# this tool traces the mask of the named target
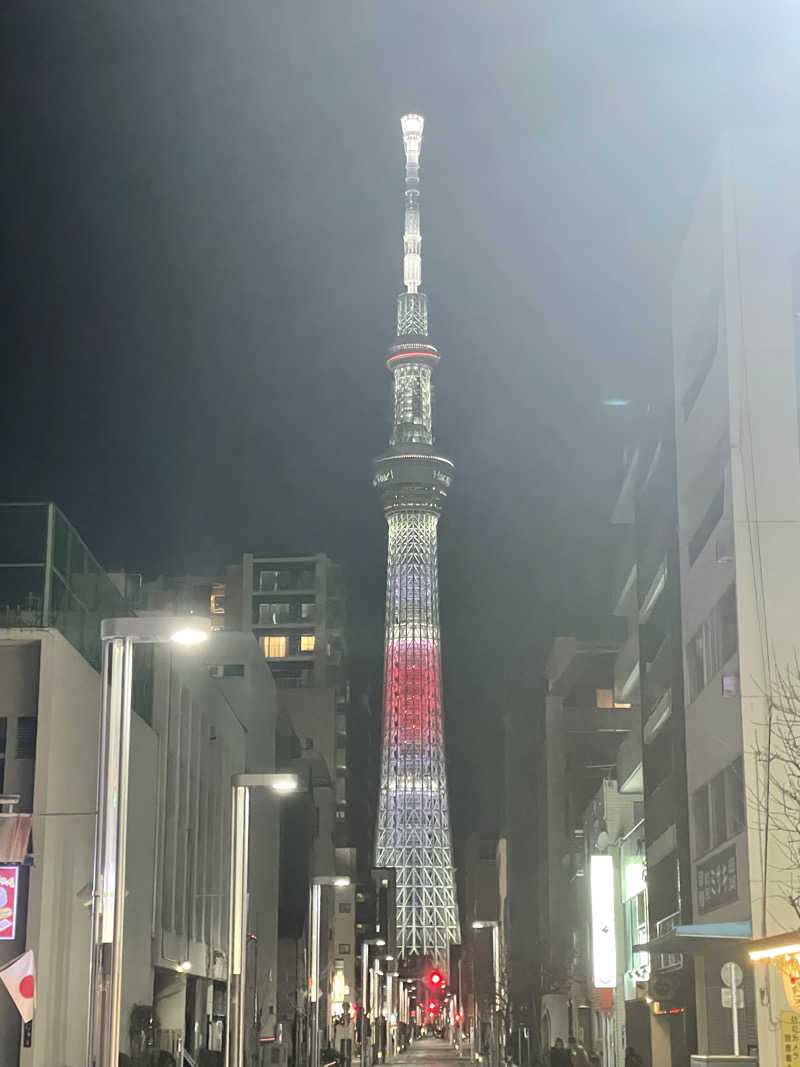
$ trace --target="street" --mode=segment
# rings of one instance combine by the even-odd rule
[[[459,1058],[455,1049],[444,1040],[436,1038],[424,1038],[416,1041],[408,1050],[388,1062],[394,1064],[408,1064],[414,1067],[436,1067],[440,1064],[445,1063],[449,1064],[458,1062]]]

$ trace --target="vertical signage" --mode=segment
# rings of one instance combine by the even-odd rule
[[[0,940],[15,940],[17,907],[19,868],[15,866],[0,866]]]
[[[614,905],[614,874],[612,857],[607,855],[592,855],[590,861],[590,881],[593,971],[593,985],[599,989],[616,987],[616,955]]]

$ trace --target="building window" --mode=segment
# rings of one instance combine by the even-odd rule
[[[300,637],[300,652],[313,652],[315,648],[315,643],[316,639],[314,634],[302,634]]]
[[[338,949],[339,955],[345,956],[351,953],[351,943],[341,943],[338,945]]]
[[[742,758],[740,757],[715,776],[711,781],[694,792],[692,799],[692,812],[695,834],[695,855],[699,857],[743,831],[746,825],[746,809]]]
[[[259,574],[259,591],[274,591],[278,589],[279,571],[275,570],[262,570]]]
[[[29,716],[22,716],[17,719],[16,759],[34,759],[36,752],[36,718]]]
[[[265,657],[270,658],[281,658],[287,656],[287,637],[284,635],[262,636],[261,642]]]
[[[344,914],[348,914],[352,912],[352,904],[348,902],[344,903],[339,903],[338,908],[339,913]]]
[[[599,709],[610,709],[614,708],[614,697],[613,690],[609,689],[596,689],[596,707]]]
[[[315,602],[301,602],[300,607],[300,617],[304,620],[315,618]]]
[[[271,603],[270,602],[258,604],[258,621],[260,625],[276,625],[290,620],[290,612],[291,606],[289,602],[285,602]]]
[[[725,786],[729,836],[733,836],[743,831],[746,825],[746,809],[743,773],[743,761],[740,757],[729,765],[725,772]]]
[[[686,646],[686,677],[689,701],[693,702],[736,652],[738,644],[737,631],[735,586],[731,585],[714,607],[707,618]]]
[[[692,800],[694,828],[695,832],[696,855],[702,855],[710,849],[710,828],[708,794],[708,787],[704,786],[694,792]]]
[[[725,497],[724,479],[711,501],[705,514],[689,542],[688,551],[689,562],[692,566],[707,543],[710,537],[723,515]]]
[[[709,789],[711,836],[711,846],[715,847],[727,839],[726,807],[725,802],[725,772],[721,772],[712,779]]]

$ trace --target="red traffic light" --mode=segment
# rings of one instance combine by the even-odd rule
[[[436,987],[440,986],[443,982],[443,977],[441,973],[437,971],[433,971],[429,977],[429,981],[432,986]]]
[[[454,1019],[456,1023],[460,1023],[462,1018],[460,1012],[456,1011],[454,1014]]]
[[[431,1015],[435,1015],[438,1009],[438,1005],[434,1001],[430,1001],[428,1007],[429,1012]]]

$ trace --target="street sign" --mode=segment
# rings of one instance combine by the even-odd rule
[[[732,1023],[734,1055],[738,1056],[740,1052],[739,1041],[739,1030],[738,1009],[743,1006],[743,991],[740,987],[743,975],[741,967],[734,961],[727,961],[721,968],[721,978],[726,988],[721,989],[722,1005],[730,1009]]]
[[[743,976],[742,968],[735,961],[730,961],[723,964],[720,972],[722,981],[725,986],[734,987],[741,985]]]
[[[733,996],[734,990],[724,987],[721,991],[721,1003],[723,1008],[733,1009]],[[735,989],[736,997],[736,1007],[740,1009],[744,1007],[744,994],[741,988]]]

